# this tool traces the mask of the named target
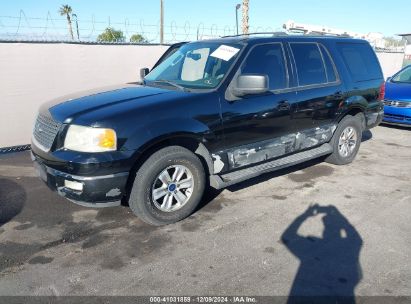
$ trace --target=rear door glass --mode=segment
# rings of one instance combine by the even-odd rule
[[[337,48],[350,74],[353,81],[358,82],[377,79],[382,78],[382,74],[377,57],[369,44],[363,43],[337,43]]]
[[[296,66],[299,86],[303,86],[320,84],[324,84],[328,82],[323,60],[319,49],[317,43],[290,43]]]

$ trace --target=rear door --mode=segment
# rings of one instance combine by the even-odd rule
[[[318,127],[327,133],[323,136],[329,137],[340,103],[344,100],[344,88],[330,53],[324,45],[313,41],[314,42],[290,42],[289,46],[293,59],[293,65],[296,77],[297,87],[297,103],[296,110],[293,114],[292,119],[294,123],[295,131],[304,134],[308,132],[312,134],[316,128],[318,134]]]

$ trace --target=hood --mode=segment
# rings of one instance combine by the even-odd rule
[[[385,99],[389,100],[410,101],[411,101],[411,83],[399,83],[388,81],[385,86]]]
[[[177,91],[170,90],[133,84],[124,84],[122,85],[111,86],[77,93],[54,99],[42,105],[40,111],[44,112],[48,110],[54,118],[59,121],[68,123],[72,120],[81,115],[106,108],[114,107],[122,104],[131,102],[136,103],[137,106],[143,103],[152,96],[159,95],[173,95],[177,93]]]

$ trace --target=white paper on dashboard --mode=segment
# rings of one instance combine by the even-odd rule
[[[239,52],[240,49],[225,45],[222,45],[218,47],[210,56],[220,59],[225,60],[223,61],[228,61]]]

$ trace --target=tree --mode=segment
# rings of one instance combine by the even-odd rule
[[[400,47],[404,45],[402,41],[393,37],[386,37],[382,38],[385,40],[385,47],[387,48]]]
[[[110,27],[106,28],[104,32],[99,35],[98,34],[97,41],[100,42],[123,42],[125,41],[125,37],[122,31],[120,30],[116,30],[113,28]]]
[[[69,30],[70,35],[72,40],[74,40],[74,37],[72,27],[71,14],[72,16],[72,8],[68,5],[62,5],[59,10],[60,15],[62,16],[66,16],[68,24]]]
[[[243,0],[242,9],[242,30],[243,34],[248,34],[249,32],[249,0]]]
[[[133,43],[148,43],[147,39],[143,36],[140,34],[133,34],[130,38],[130,42]]]

